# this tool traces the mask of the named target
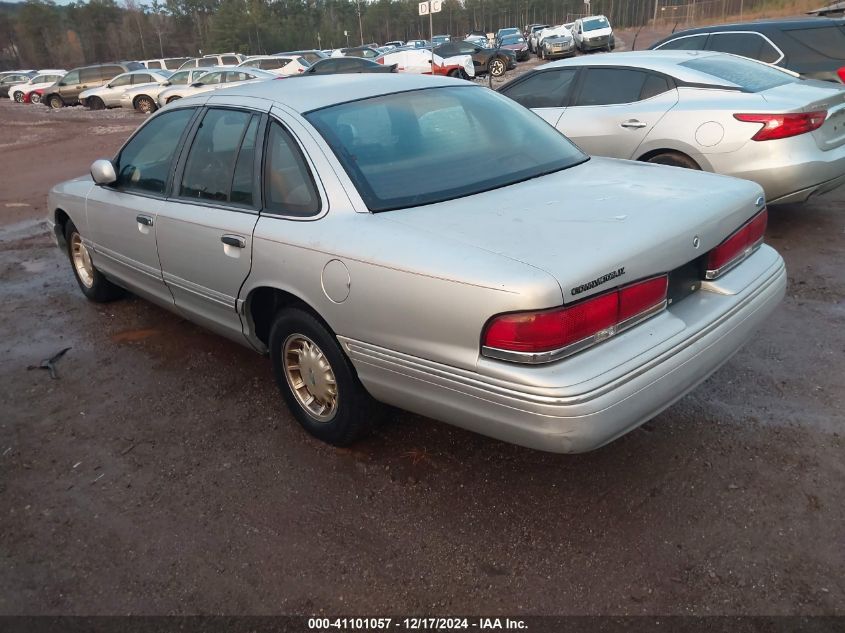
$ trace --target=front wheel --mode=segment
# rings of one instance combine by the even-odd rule
[[[344,446],[369,433],[375,424],[380,408],[362,386],[351,364],[344,354],[334,335],[313,315],[301,309],[291,308],[280,311],[272,326],[269,339],[270,353],[275,380],[290,410],[305,430],[322,441],[338,446]]]
[[[84,243],[80,233],[72,222],[68,220],[65,230],[65,237],[69,256],[73,272],[79,286],[83,293],[89,300],[101,303],[111,301],[122,296],[124,291],[104,277],[93,265],[88,248]]]
[[[39,104],[41,101],[41,95],[36,92],[32,92],[30,95],[30,102],[35,104]]]
[[[506,64],[501,58],[497,57],[490,61],[488,69],[490,73],[493,77],[499,77],[503,76],[506,70]]]
[[[53,94],[48,99],[48,104],[50,108],[55,109],[60,109],[65,106],[63,99],[58,95]]]
[[[24,93],[21,91],[15,91],[13,95],[13,98],[15,102],[19,103],[23,103],[24,97]]]

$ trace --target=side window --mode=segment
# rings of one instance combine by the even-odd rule
[[[161,62],[157,61],[148,61],[146,65],[148,69],[162,69],[162,65]]]
[[[505,95],[524,106],[530,108],[557,107],[565,106],[569,100],[577,72],[576,68],[537,72],[520,82],[501,91]]]
[[[65,85],[75,85],[80,83],[80,71],[73,71],[68,73],[63,77],[62,82]]]
[[[164,193],[169,174],[171,162],[181,137],[194,112],[190,107],[159,114],[139,131],[122,150],[117,160],[116,170],[118,178],[115,186],[121,189],[160,193]]]
[[[280,124],[272,121],[267,138],[266,155],[264,170],[265,207],[268,212],[294,216],[306,217],[320,213],[320,200],[306,162],[294,140]]]
[[[222,82],[223,72],[209,72],[201,77],[197,82],[203,85],[207,85],[218,84]]]
[[[180,196],[196,199],[220,202],[230,202],[230,191],[241,142],[249,125],[252,114],[247,112],[222,109],[211,109],[205,114],[192,143],[185,166],[179,191]]]
[[[211,67],[215,66],[217,62],[215,58],[201,58],[197,60],[197,67]]]
[[[120,74],[127,72],[121,66],[107,65],[108,66],[103,66],[98,69],[102,80],[108,81]],[[85,70],[83,70],[83,81],[84,79]],[[140,66],[141,70],[144,66]]]
[[[116,78],[110,82],[110,87],[118,87],[127,86],[131,84],[132,80],[132,75],[123,75]]]
[[[643,86],[640,97],[640,100],[645,100],[661,94],[671,89],[671,86],[666,78],[660,75],[649,74]]]
[[[359,70],[364,64],[361,59],[351,58],[342,58],[337,61],[337,71],[342,72],[355,72]]]
[[[240,61],[237,57],[224,55],[223,57],[222,55],[222,63],[226,65],[236,65],[241,62]]]
[[[184,85],[188,83],[189,73],[188,71],[181,71],[173,74],[169,79],[171,85]]]
[[[338,65],[337,60],[330,60],[328,61],[324,61],[320,63],[318,69],[319,73],[332,73],[337,71]]]
[[[702,50],[707,38],[707,34],[700,34],[673,39],[658,47],[658,50]]]
[[[638,101],[648,75],[644,72],[635,70],[611,68],[589,68],[575,106],[595,106],[630,103]]]
[[[154,81],[153,77],[149,74],[145,73],[140,74],[132,75],[132,83],[137,84],[150,83]]]
[[[100,68],[96,67],[86,68],[81,69],[80,74],[80,83],[84,84],[100,82],[103,78],[101,74]],[[108,77],[109,80],[112,77]]]
[[[253,76],[243,71],[227,71],[225,74],[225,82],[230,83],[244,81],[248,80],[253,78]]]
[[[757,33],[713,33],[710,38],[706,47],[710,50],[733,54],[757,60],[771,63],[780,57],[779,52],[766,40]]]

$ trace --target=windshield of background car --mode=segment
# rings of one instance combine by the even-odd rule
[[[370,210],[376,212],[434,203],[476,194],[567,168],[587,160],[585,155],[553,127],[515,102],[493,92],[469,86],[455,86],[397,93],[326,107],[305,115],[332,148]]]
[[[586,20],[582,22],[583,30],[586,31],[591,31],[604,28],[608,28],[610,26],[606,18],[597,18],[596,19]]]
[[[510,45],[523,43],[526,41],[522,36],[512,35],[510,36],[506,36],[502,38],[502,45]]]
[[[734,56],[721,55],[695,59],[681,63],[681,65],[731,83],[745,91],[754,93],[763,91],[783,85],[800,81],[785,72],[761,63]]]

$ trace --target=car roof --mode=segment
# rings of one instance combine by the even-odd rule
[[[845,26],[845,19],[840,19],[825,17],[809,16],[801,18],[777,19],[766,19],[748,22],[721,24],[695,28],[678,31],[660,40],[657,44],[684,35],[725,31],[762,31],[802,28],[820,28],[832,26]]]
[[[680,64],[695,59],[702,59],[716,57],[736,57],[728,54],[714,51],[654,50],[645,51],[632,51],[615,53],[611,55],[598,55],[582,56],[556,61],[537,68],[538,71],[556,67],[609,66],[625,66],[665,73],[686,82],[725,85],[730,83]],[[755,61],[741,58],[746,61]]]
[[[272,81],[240,85],[235,84],[225,89],[228,97],[251,97],[264,99],[278,103],[300,113],[304,113],[333,105],[385,95],[428,88],[447,87],[477,87],[475,83],[456,80],[454,78],[406,73],[361,74],[316,75],[308,80],[308,90],[301,90],[302,83],[290,80]],[[200,95],[197,101],[204,102],[204,96]],[[191,103],[185,98],[184,105]]]

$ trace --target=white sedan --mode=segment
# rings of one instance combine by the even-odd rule
[[[249,67],[223,68],[213,69],[191,84],[171,87],[161,92],[158,96],[158,103],[160,107],[184,97],[222,88],[232,84],[241,83],[252,83],[281,78],[277,75],[260,69]]]
[[[28,95],[32,95],[35,90],[46,88],[62,78],[66,74],[67,70],[55,69],[46,69],[39,71],[39,73],[27,82],[11,86],[9,90],[9,98],[14,101],[20,103],[26,102]]]
[[[312,65],[301,56],[291,55],[275,55],[271,56],[261,56],[251,57],[237,66],[257,68],[281,76],[285,76],[301,74]]]
[[[123,94],[128,89],[139,86],[146,86],[166,82],[172,73],[166,70],[152,70],[142,69],[119,74],[105,85],[83,91],[79,96],[79,103],[93,110],[100,110],[106,108],[120,107]]]

